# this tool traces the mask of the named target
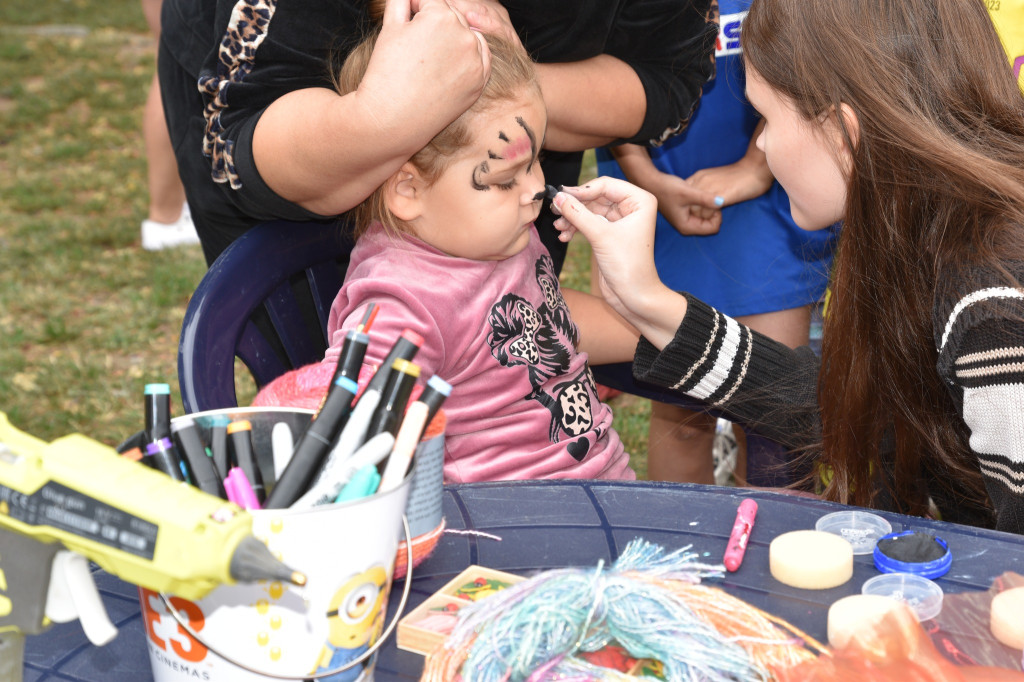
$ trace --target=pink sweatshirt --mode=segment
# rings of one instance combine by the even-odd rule
[[[635,479],[622,443],[612,426],[612,410],[598,399],[585,354],[577,352],[578,330],[570,318],[550,257],[534,229],[527,249],[504,261],[476,261],[449,256],[412,237],[389,237],[380,225],[373,225],[353,249],[346,280],[333,305],[328,326],[331,343],[323,363],[335,365],[347,331],[359,325],[369,302],[381,306],[372,328],[366,364],[379,365],[403,330],[409,327],[425,339],[413,362],[422,367],[421,385],[435,373],[453,385],[453,391],[443,406],[447,416],[444,474],[447,482],[550,478]]]

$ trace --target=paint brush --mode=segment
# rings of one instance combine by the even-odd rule
[[[561,191],[561,186],[557,187],[550,185],[546,185],[544,190],[538,193],[533,196],[533,201],[539,201],[545,199],[553,199],[558,192]]]

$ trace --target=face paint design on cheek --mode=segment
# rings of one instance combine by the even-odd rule
[[[486,191],[490,189],[489,186],[481,182],[480,178],[489,172],[489,165],[488,161],[485,161],[473,169],[471,180],[472,188],[478,191]]]
[[[498,140],[508,143],[505,149],[505,156],[501,156],[489,149],[487,152],[489,160],[513,160],[527,152],[531,154],[531,162],[527,169],[527,173],[531,172],[534,160],[537,154],[535,134],[529,126],[521,116],[516,116],[516,122],[525,131],[526,139],[521,138],[513,144],[504,131],[499,131]],[[482,181],[484,176],[490,171],[489,162],[485,160],[473,169],[471,180],[472,188],[478,191],[488,191],[491,187]]]
[[[513,161],[525,154],[532,154],[532,141],[527,137],[522,137],[510,144],[504,149],[504,158]]]

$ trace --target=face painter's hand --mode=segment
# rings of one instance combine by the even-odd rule
[[[580,187],[566,187],[554,198],[553,205],[562,216],[555,223],[560,230],[571,226],[584,235],[590,243],[599,268],[602,295],[624,316],[628,311],[625,299],[630,288],[644,284],[644,278],[657,281],[653,258],[654,229],[657,209],[657,204],[653,195],[629,183],[609,178],[600,178]]]
[[[464,14],[443,0],[419,0],[419,11],[413,15],[410,0],[387,0],[382,20],[382,27],[366,72],[357,92],[382,122],[402,120],[407,126],[429,125],[431,136],[474,104],[490,74],[490,53],[483,36],[470,28]],[[429,112],[423,112],[424,103],[429,103]]]
[[[665,286],[658,277],[653,256],[657,201],[652,194],[630,183],[603,176],[580,187],[564,187],[553,200],[553,205],[562,216],[554,224],[559,230],[576,229],[588,239],[598,266],[600,292],[612,307],[660,349],[670,341],[686,310],[685,299]]]

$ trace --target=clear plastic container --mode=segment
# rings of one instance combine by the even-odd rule
[[[821,517],[816,521],[815,530],[832,533],[841,536],[851,544],[855,555],[872,554],[878,539],[892,532],[891,524],[885,519],[878,515],[862,511],[838,511]]]
[[[907,604],[915,613],[921,622],[934,618],[941,612],[944,596],[941,588],[934,582],[921,576],[908,573],[887,573],[871,578],[863,583],[861,593],[867,595],[876,595],[889,597]]]

